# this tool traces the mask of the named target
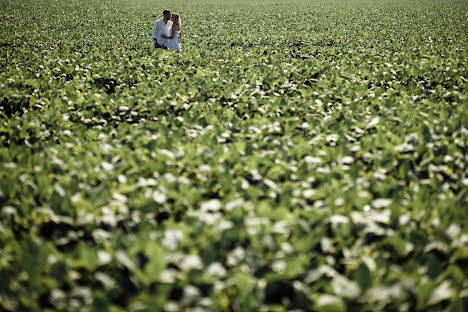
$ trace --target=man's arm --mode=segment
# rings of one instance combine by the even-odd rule
[[[157,38],[159,28],[158,21],[156,21],[153,28],[152,37],[155,41]]]

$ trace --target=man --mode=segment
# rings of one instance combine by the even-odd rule
[[[160,19],[156,21],[153,28],[152,37],[154,41],[154,47],[157,48],[161,48],[166,49],[167,45],[167,39],[162,37],[162,35],[169,36],[169,33],[172,26],[171,15],[171,14],[170,10],[164,10],[163,13],[163,18]]]

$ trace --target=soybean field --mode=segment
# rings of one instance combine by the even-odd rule
[[[165,2],[152,0],[0,0],[0,311],[396,311],[468,311],[468,71],[468,2],[464,0],[263,0],[177,0]],[[181,14],[181,51],[154,49],[150,31],[164,9]]]

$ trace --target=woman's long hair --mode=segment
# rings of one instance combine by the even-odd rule
[[[174,25],[176,25],[180,31],[181,25],[181,21],[180,17],[178,13],[174,13],[172,14],[172,18]]]

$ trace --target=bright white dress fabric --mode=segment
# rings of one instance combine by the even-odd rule
[[[170,49],[175,49],[180,50],[180,45],[178,35],[181,32],[178,30],[176,30],[174,36],[174,38],[170,39],[168,39],[167,44],[167,48]]]

